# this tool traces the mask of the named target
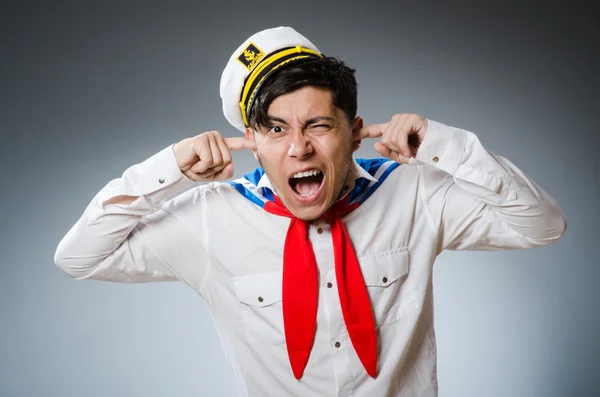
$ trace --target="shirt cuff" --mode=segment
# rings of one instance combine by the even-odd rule
[[[409,164],[427,164],[442,170],[450,174],[454,175],[464,156],[466,140],[466,131],[456,128],[450,127],[441,123],[428,119],[428,129],[415,157],[409,159]]]
[[[197,182],[189,178],[181,172],[176,160],[174,152],[174,144],[172,144],[162,150],[141,163],[129,167],[124,173],[119,184],[109,191],[102,201],[118,195],[138,196],[144,196],[155,203],[161,203],[169,197],[178,193]]]

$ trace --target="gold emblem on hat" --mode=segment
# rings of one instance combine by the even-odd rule
[[[248,70],[252,71],[259,61],[264,57],[264,53],[258,46],[251,42],[250,42],[246,48],[243,51],[237,58]]]

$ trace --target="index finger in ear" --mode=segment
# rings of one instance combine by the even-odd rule
[[[230,150],[252,150],[256,148],[256,146],[253,140],[248,139],[244,137],[234,137],[230,138],[224,138],[225,143]]]
[[[373,124],[363,127],[356,131],[355,135],[355,139],[376,138],[381,137],[383,132],[387,125],[387,122],[382,124]]]

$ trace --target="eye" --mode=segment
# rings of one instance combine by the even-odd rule
[[[324,131],[328,130],[332,127],[330,125],[326,124],[319,124],[310,127],[311,130]]]
[[[280,126],[273,126],[268,129],[268,133],[271,133],[276,134],[280,133],[284,131],[282,127]]]

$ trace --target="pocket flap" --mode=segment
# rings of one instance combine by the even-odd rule
[[[233,277],[237,297],[239,301],[250,306],[265,307],[282,300],[282,271],[259,273]]]
[[[409,261],[408,250],[405,248],[398,248],[392,250],[359,257],[358,259],[360,263],[363,276],[366,286],[387,287],[395,282],[409,272]]]

